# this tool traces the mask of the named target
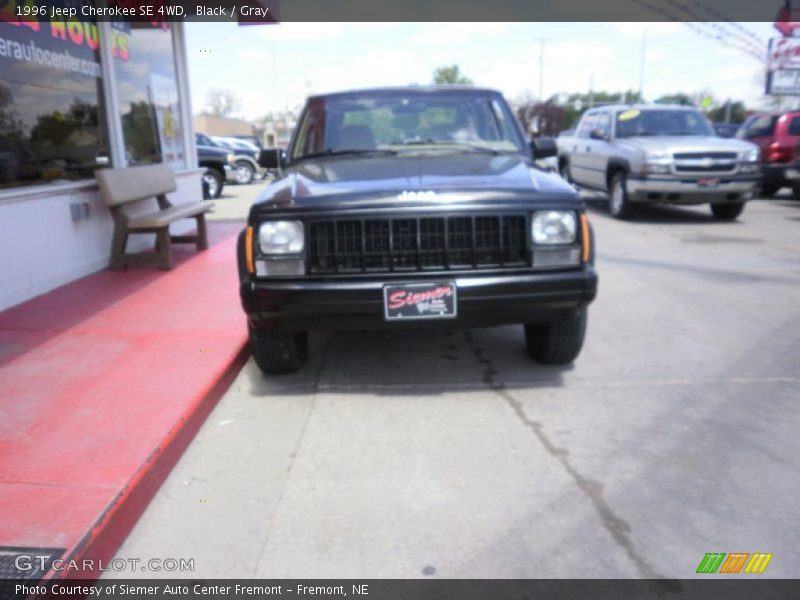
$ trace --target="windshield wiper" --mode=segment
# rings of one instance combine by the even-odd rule
[[[431,139],[425,140],[418,140],[401,142],[393,145],[406,146],[423,146],[427,145],[434,146],[444,146],[449,148],[454,147],[461,147],[476,152],[497,155],[504,153],[499,150],[490,147],[477,144],[473,144],[469,142],[449,141],[443,141]]]
[[[296,158],[297,161],[308,159],[324,157],[341,156],[351,155],[352,156],[375,155],[396,155],[398,151],[390,149],[339,149],[329,148],[324,150],[305,154]]]

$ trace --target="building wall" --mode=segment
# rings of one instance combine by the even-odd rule
[[[224,118],[211,115],[194,115],[194,125],[195,131],[211,136],[248,135],[254,135],[254,126],[250,122],[238,119]]]
[[[4,192],[0,197],[0,283],[0,311],[106,267],[109,259],[113,224],[109,211],[102,203],[96,183],[91,181],[58,186],[53,189],[47,186]],[[167,197],[174,203],[199,202],[202,198],[201,184],[202,168],[175,173],[178,190]],[[132,235],[127,246],[130,251],[139,251],[154,246],[154,234]],[[89,219],[72,221],[70,204],[76,202],[89,204]],[[157,209],[155,199],[148,199],[130,207],[130,214],[140,214]],[[183,220],[170,226],[173,234],[187,233],[194,228],[195,220]]]

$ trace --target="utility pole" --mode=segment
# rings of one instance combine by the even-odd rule
[[[534,38],[534,41],[538,41],[540,43],[539,62],[539,99],[540,103],[544,103],[543,89],[544,73],[544,50],[546,42],[549,41],[549,38]]]
[[[640,102],[644,102],[644,83],[645,69],[646,47],[646,41],[648,33],[655,27],[652,26],[644,31],[643,30],[642,37],[641,49],[640,66],[639,89]]]

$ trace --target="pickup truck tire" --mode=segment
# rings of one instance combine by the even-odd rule
[[[252,164],[244,160],[241,160],[234,163],[237,171],[237,183],[245,185],[253,182],[255,175],[255,169]]]
[[[213,168],[207,168],[203,176],[204,179],[208,187],[210,198],[215,199],[220,197],[224,184],[225,176]]]
[[[566,159],[562,159],[559,163],[559,174],[563,180],[568,183],[572,183],[569,167],[569,163]]]
[[[612,177],[609,186],[609,210],[611,215],[615,218],[622,220],[632,219],[635,209],[629,198],[627,190],[627,174],[623,171],[617,171]]]
[[[587,308],[584,306],[558,320],[547,323],[530,323],[525,325],[525,335],[528,354],[535,360],[541,363],[551,365],[564,365],[573,362],[580,352],[584,341],[587,323]]]
[[[308,355],[308,332],[264,331],[249,325],[249,334],[251,350],[255,361],[260,370],[266,374],[288,374],[299,370],[306,363]]]
[[[791,187],[792,191],[793,199],[796,200],[800,200],[800,182],[794,182]]]
[[[781,186],[773,184],[769,185],[764,184],[761,188],[760,192],[760,196],[765,198],[769,197],[773,197],[781,188]]]
[[[737,202],[739,203],[717,204],[711,204],[711,210],[713,215],[716,219],[726,221],[733,221],[741,214],[744,208],[744,202]]]

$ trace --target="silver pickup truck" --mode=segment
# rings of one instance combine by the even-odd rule
[[[559,172],[563,178],[581,187],[609,192],[609,210],[615,218],[624,219],[632,217],[637,203],[696,204],[710,204],[713,215],[720,220],[735,220],[741,213],[746,201],[753,197],[760,178],[759,148],[753,144],[739,140],[719,138],[701,112],[692,107],[659,105],[618,105],[592,109],[585,113],[573,135],[557,138]]]

